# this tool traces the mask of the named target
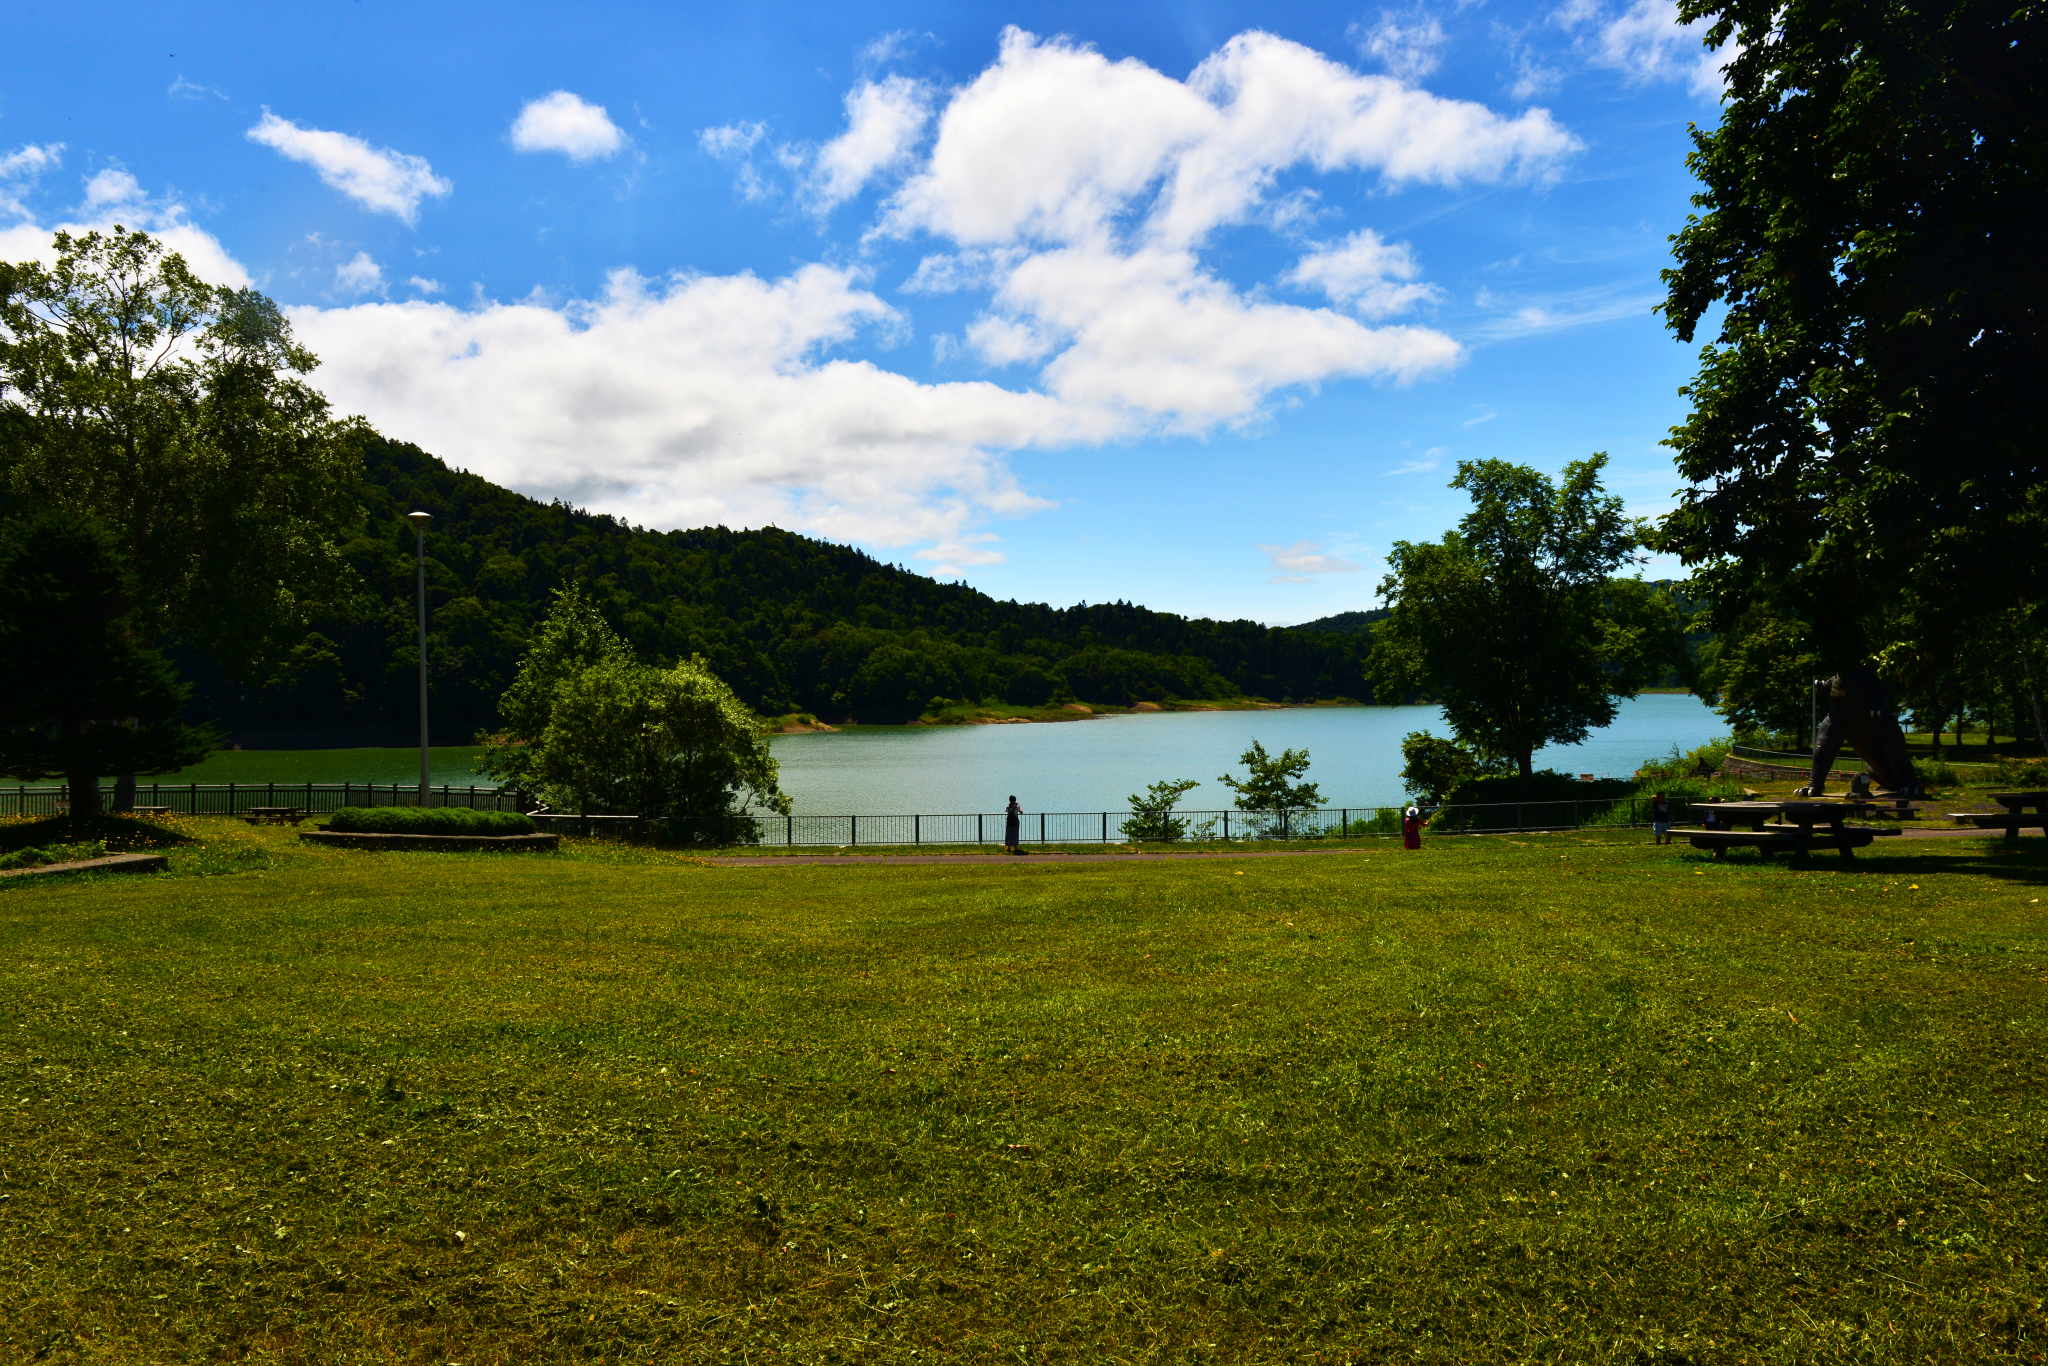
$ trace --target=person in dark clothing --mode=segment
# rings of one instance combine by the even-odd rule
[[[1402,821],[1403,844],[1405,849],[1417,850],[1421,848],[1420,833],[1422,825],[1422,820],[1418,807],[1410,806],[1404,813]]]
[[[1671,829],[1672,811],[1671,804],[1663,792],[1654,794],[1650,807],[1650,816],[1655,844],[1662,845],[1672,843]]]
[[[1005,835],[1004,842],[1008,853],[1017,854],[1022,852],[1020,848],[1022,809],[1015,795],[1011,794],[1005,810]]]

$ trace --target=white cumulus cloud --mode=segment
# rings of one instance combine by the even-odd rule
[[[1436,287],[1417,281],[1422,270],[1408,244],[1387,244],[1370,228],[1354,232],[1338,243],[1326,245],[1300,259],[1283,277],[1284,282],[1320,290],[1337,303],[1363,316],[1375,318],[1392,316],[1439,297]]]
[[[180,254],[198,277],[212,284],[243,288],[253,283],[250,273],[210,234],[190,223],[185,206],[172,197],[150,197],[131,174],[117,167],[109,167],[88,180],[85,199],[67,219],[45,225],[26,220],[0,229],[0,260],[55,263],[54,236],[60,231],[76,236],[95,231],[105,233],[117,226],[150,232],[169,250]],[[55,148],[49,148],[48,165],[54,165]],[[4,172],[7,160],[0,157],[0,172]]]
[[[1183,80],[1070,43],[1009,30],[991,66],[950,94],[895,76],[857,81],[847,95],[844,132],[819,147],[773,147],[765,124],[739,120],[698,133],[704,151],[740,165],[742,189],[765,198],[773,175],[797,207],[820,211],[896,179],[869,235],[930,239],[905,294],[971,292],[970,319],[931,340],[948,363],[1008,367],[1002,378],[927,384],[848,353],[850,345],[906,337],[912,320],[877,294],[859,265],[801,264],[782,276],[614,273],[596,299],[451,302],[422,276],[400,291],[366,252],[336,268],[336,306],[292,309],[299,335],[324,362],[315,377],[339,408],[503,484],[661,526],[774,524],[910,552],[942,575],[1001,558],[990,521],[1044,507],[1010,473],[1011,454],[1253,427],[1294,395],[1342,378],[1404,383],[1455,365],[1462,348],[1441,330],[1386,321],[1434,296],[1413,250],[1365,228],[1305,248],[1282,282],[1326,297],[1286,303],[1223,278],[1204,255],[1218,229],[1245,224],[1288,234],[1331,216],[1299,173],[1357,176],[1385,195],[1411,186],[1544,180],[1579,146],[1543,109],[1506,116],[1474,102],[1446,100],[1261,32],[1232,38]],[[249,136],[307,163],[361,203],[411,220],[423,198],[449,190],[425,162],[265,113]],[[176,212],[108,179],[99,210],[142,216],[212,245],[211,267],[239,267]],[[1317,543],[1265,547],[1275,572],[1307,577],[1357,568]]]
[[[864,81],[845,96],[848,129],[818,150],[807,180],[808,197],[815,208],[823,212],[855,196],[877,174],[899,166],[908,159],[930,116],[930,96],[922,84],[902,76],[890,76],[879,82]]]
[[[303,127],[265,110],[262,119],[246,133],[250,139],[272,148],[289,159],[313,166],[323,182],[373,211],[389,213],[410,224],[415,221],[422,198],[447,196],[452,190],[452,183],[434,174],[424,157],[378,148],[348,134]]]
[[[523,152],[560,152],[577,164],[614,155],[627,143],[624,133],[612,122],[603,106],[591,104],[567,90],[558,90],[525,104],[509,132],[514,149]]]
[[[1261,206],[1278,173],[1294,166],[1370,172],[1391,186],[1542,177],[1580,145],[1541,108],[1508,119],[1476,103],[1439,98],[1385,76],[1360,74],[1298,44],[1258,31],[1234,37],[1180,83],[1132,58],[1113,63],[1090,49],[1013,30],[1006,31],[998,60],[946,106],[929,162],[894,196],[886,226],[895,233],[926,231],[975,246],[1022,239],[1069,242],[1101,234],[1141,206],[1143,234],[1175,244],[1195,244],[1219,226],[1243,221]]]
[[[1016,486],[1001,457],[1019,447],[1103,441],[1121,432],[1115,419],[984,382],[924,384],[867,363],[829,357],[829,349],[867,327],[892,325],[895,312],[845,270],[810,264],[783,278],[681,276],[658,281],[619,271],[599,301],[561,308],[530,301],[465,309],[426,301],[292,311],[298,334],[324,361],[317,379],[339,405],[464,467],[541,497],[557,496],[656,526],[776,524],[870,543],[953,546],[946,563],[969,563],[977,522],[1044,506]]]

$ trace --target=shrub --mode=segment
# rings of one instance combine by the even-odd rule
[[[2048,789],[2048,760],[2024,760],[2005,758],[1989,768],[1983,775],[1986,781],[1999,786],[2028,789]]]
[[[1702,762],[1716,770],[1721,768],[1735,742],[1725,736],[1687,752],[1681,752],[1675,744],[1667,756],[1644,763],[1635,773],[1639,784],[1645,782],[1666,785],[1676,781],[1693,779]]]
[[[1129,841],[1172,841],[1184,838],[1188,827],[1187,820],[1172,816],[1173,808],[1185,794],[1199,786],[1198,780],[1155,781],[1143,796],[1133,794],[1128,798],[1132,816],[1120,826],[1121,833]]]
[[[48,850],[38,847],[28,847],[0,856],[0,870],[11,870],[24,868],[45,866],[59,861],[57,857]]]
[[[485,810],[462,807],[394,807],[344,807],[333,812],[326,828],[341,833],[376,833],[474,835],[500,836],[532,833],[536,828],[532,820],[523,813]]]

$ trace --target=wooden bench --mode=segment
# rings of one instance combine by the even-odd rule
[[[1954,812],[1948,813],[1949,818],[1960,823],[1973,824],[1982,829],[2002,829],[2008,839],[2017,839],[2022,829],[2039,828],[2048,834],[2048,790],[1987,794],[1989,799],[2005,807],[2005,813]],[[2027,811],[2028,806],[2034,808],[2030,816]]]
[[[304,813],[300,807],[251,807],[244,810],[244,820],[251,824],[270,823],[296,823]]]

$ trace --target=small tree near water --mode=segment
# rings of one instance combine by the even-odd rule
[[[1254,832],[1262,834],[1285,827],[1295,815],[1321,807],[1319,785],[1297,781],[1309,770],[1309,751],[1288,749],[1271,756],[1256,739],[1237,761],[1248,770],[1243,780],[1224,774],[1217,780],[1237,794],[1233,805],[1251,817]]]
[[[1171,780],[1152,783],[1143,796],[1135,794],[1128,797],[1132,815],[1119,827],[1126,840],[1137,841],[1146,840],[1175,841],[1185,837],[1188,821],[1172,816],[1173,808],[1185,794],[1199,786],[1198,780]]]
[[[727,830],[725,818],[755,807],[786,815],[791,803],[778,787],[778,770],[761,723],[697,657],[664,671],[613,655],[577,673],[557,686],[549,724],[530,750],[530,770],[550,802],[592,811],[665,817],[682,839],[701,843],[751,833],[749,821]]]

